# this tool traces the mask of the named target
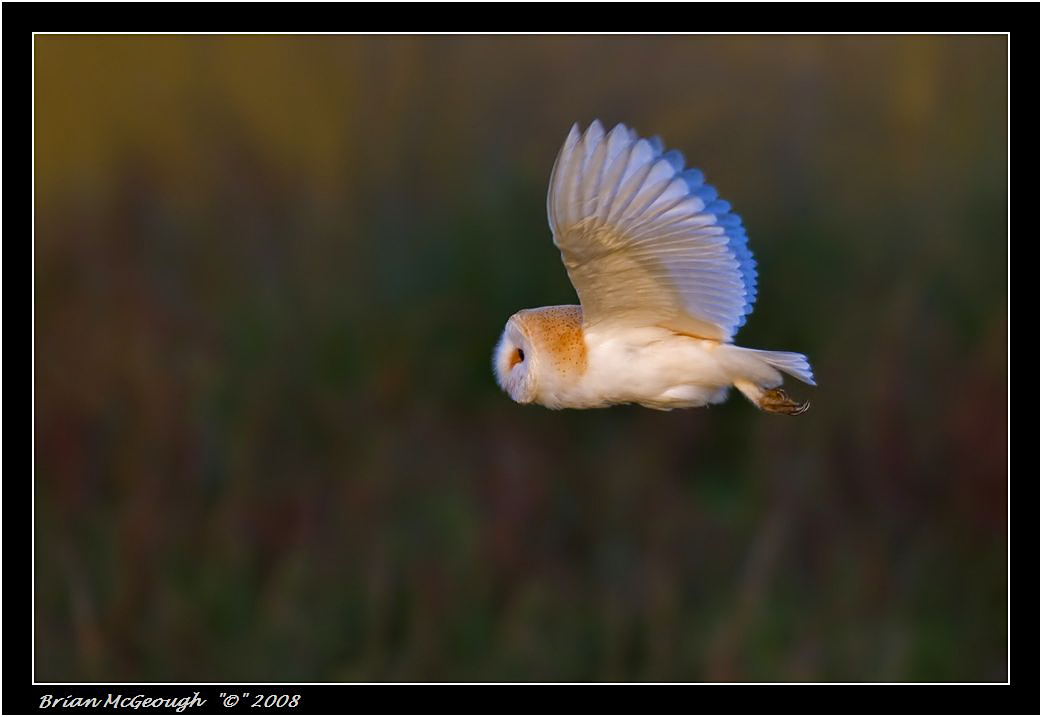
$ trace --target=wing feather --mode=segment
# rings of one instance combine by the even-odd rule
[[[729,341],[751,311],[756,297],[756,267],[741,220],[697,169],[685,169],[683,155],[677,150],[664,151],[660,138],[643,139],[621,123],[607,133],[596,119],[583,135],[574,124],[557,157],[551,175],[547,209],[554,240],[582,305],[585,326],[608,322],[632,325],[656,324],[699,336]]]

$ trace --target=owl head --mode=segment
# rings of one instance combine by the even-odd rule
[[[536,354],[533,343],[526,329],[523,319],[520,312],[510,317],[493,354],[494,369],[499,386],[514,400],[519,403],[530,403],[536,398],[536,372],[535,368]]]
[[[494,368],[499,386],[518,403],[538,402],[551,408],[561,405],[561,393],[572,387],[586,368],[586,351],[582,328],[582,312],[580,306],[553,306],[534,309],[525,309],[514,314],[508,321],[493,356]]]

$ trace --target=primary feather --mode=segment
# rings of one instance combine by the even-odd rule
[[[659,139],[640,139],[634,131],[620,124],[607,134],[597,120],[581,135],[574,124],[558,156],[552,171],[547,203],[550,226],[570,278],[582,304],[584,325],[612,324],[636,326],[655,325],[695,336],[729,342],[750,312],[756,296],[756,269],[740,219],[695,169],[685,169],[683,155],[675,150],[665,152]]]

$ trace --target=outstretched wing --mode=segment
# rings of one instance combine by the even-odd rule
[[[730,341],[751,310],[756,294],[756,268],[741,221],[695,168],[685,170],[683,156],[676,150],[665,152],[659,139],[640,139],[635,132],[620,124],[607,134],[596,120],[581,138],[577,123],[572,128],[556,160],[551,176],[547,203],[550,226],[572,284],[579,295],[586,327],[606,322],[629,325],[657,325],[701,337]]]

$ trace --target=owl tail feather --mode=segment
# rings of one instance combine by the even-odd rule
[[[806,356],[798,353],[778,351],[766,351],[756,350],[755,354],[772,366],[812,386],[816,386],[816,384],[811,367]]]
[[[798,403],[789,398],[781,388],[782,378],[778,371],[782,371],[810,385],[816,385],[809,362],[804,355],[792,352],[766,351],[729,346],[723,354],[727,365],[734,377],[734,385],[755,405],[765,412],[798,415],[808,410],[809,403]]]

